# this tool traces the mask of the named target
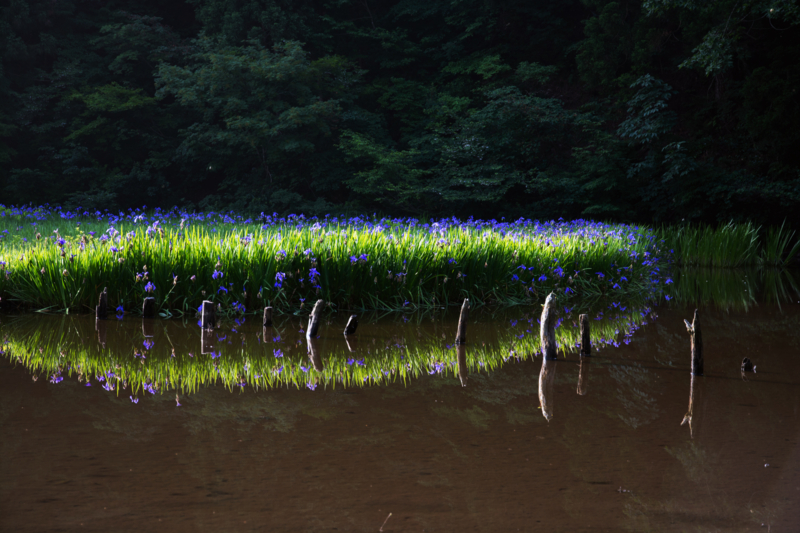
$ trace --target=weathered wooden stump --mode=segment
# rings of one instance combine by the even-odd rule
[[[215,323],[215,319],[216,311],[214,304],[210,301],[203,301],[201,307],[201,327],[204,329],[213,329]]]
[[[589,318],[587,314],[579,314],[580,334],[581,338],[580,355],[582,357],[591,356],[590,324]]]
[[[316,302],[311,314],[309,317],[308,328],[307,326],[306,334],[307,338],[312,338],[316,337],[318,332],[321,321],[321,317],[324,306],[324,301],[320,299]]]
[[[314,337],[307,337],[308,347],[308,355],[314,369],[321,373],[324,369],[324,366],[321,353],[319,340]]]
[[[703,375],[704,368],[703,351],[702,338],[698,312],[698,310],[695,310],[692,324],[684,319],[687,330],[690,335],[691,345],[692,375]]]
[[[154,317],[155,313],[155,297],[146,297],[143,302],[142,312],[142,316],[146,318]]]
[[[263,324],[262,322],[263,327],[271,327],[272,325],[272,316],[273,308],[268,306],[264,308],[263,315]]]
[[[346,326],[344,330],[344,336],[355,335],[358,325],[357,315],[351,315]]]
[[[554,384],[557,361],[548,359],[543,359],[539,379],[539,394],[540,404],[543,416],[549,421],[553,417],[554,405]]]
[[[741,367],[741,371],[742,373],[749,372],[755,372],[755,367],[752,362],[749,358],[745,357],[742,362]]]
[[[555,295],[551,292],[547,297],[545,302],[540,321],[540,329],[541,347],[545,360],[557,360],[557,349],[555,335]]]
[[[466,348],[465,344],[460,344],[456,346],[457,354],[458,375],[461,383],[462,387],[466,387],[468,379],[468,370],[466,358]]]
[[[468,299],[464,299],[461,309],[460,314],[455,342],[456,345],[466,344],[466,334],[470,304]]]
[[[100,294],[98,304],[96,307],[96,319],[103,319],[107,318],[108,314],[108,297],[107,288],[104,288],[102,293]]]

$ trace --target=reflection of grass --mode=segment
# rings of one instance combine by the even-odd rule
[[[79,381],[92,381],[93,386],[104,386],[120,395],[120,388],[128,388],[133,395],[177,389],[184,392],[193,392],[203,385],[222,382],[230,391],[291,386],[314,388],[319,385],[352,387],[398,381],[406,382],[422,375],[457,375],[456,350],[439,336],[421,335],[419,326],[411,322],[393,335],[393,341],[382,344],[364,342],[351,353],[343,340],[322,340],[320,347],[324,368],[317,372],[310,363],[302,336],[281,327],[266,330],[267,334],[237,331],[243,327],[235,324],[212,333],[216,345],[210,353],[201,354],[199,349],[201,332],[196,326],[170,321],[157,321],[153,338],[145,338],[137,323],[108,321],[104,349],[98,342],[98,333],[91,329],[94,321],[69,316],[51,317],[18,320],[3,326],[4,352],[10,358],[20,360],[30,371],[54,382],[65,376],[78,376]],[[492,329],[486,341],[473,333],[467,352],[467,365],[470,373],[489,371],[512,359],[519,361],[539,353],[539,324],[534,316],[526,316]],[[614,302],[603,310],[595,310],[592,325],[593,344],[597,347],[628,341],[632,333],[644,320],[648,313]],[[557,340],[563,352],[574,352],[579,335],[576,312],[567,308],[556,330]],[[145,350],[145,342],[154,346]]]
[[[718,269],[686,268],[676,271],[674,282],[670,291],[679,305],[699,305],[706,306],[713,305],[726,310],[746,310],[760,301],[779,304],[796,300],[800,290],[791,272],[787,270],[765,269]]]

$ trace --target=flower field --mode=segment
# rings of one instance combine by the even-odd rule
[[[110,213],[72,212],[46,208],[0,208],[0,294],[3,304],[50,311],[92,312],[104,287],[108,289],[109,302],[119,315],[141,313],[143,297],[153,296],[161,316],[193,315],[204,299],[217,303],[223,314],[234,316],[271,306],[279,313],[309,310],[316,299],[324,299],[331,307],[345,309],[411,310],[446,306],[470,297],[472,305],[509,305],[539,302],[553,290],[562,302],[584,298],[660,295],[668,280],[668,260],[653,231],[642,227],[586,221],[518,221],[382,219],[371,217],[318,217],[262,215],[256,220],[229,213],[186,213],[177,209]]]

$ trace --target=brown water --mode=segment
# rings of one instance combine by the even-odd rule
[[[79,383],[74,374],[56,385],[12,357],[0,357],[0,531],[381,531],[578,531],[800,531],[800,305],[752,307],[747,313],[701,309],[705,352],[705,376],[692,379],[689,373],[689,340],[682,320],[691,316],[690,310],[659,309],[659,317],[634,333],[631,343],[605,349],[583,360],[573,353],[542,369],[541,357],[519,361],[512,358],[490,371],[474,367],[464,388],[452,371],[367,387],[280,388],[256,391],[251,386],[233,392],[221,385],[200,387],[194,394],[183,394],[177,407],[174,392],[145,396],[135,405],[125,393]],[[406,327],[431,336],[455,330],[454,317],[409,326],[391,318],[358,330],[362,348],[411,335]],[[467,348],[476,352],[491,328],[475,326]],[[745,355],[754,361],[758,373],[741,376],[740,365]],[[98,342],[92,319],[77,318],[86,322],[86,344]],[[346,316],[329,325],[339,335]],[[691,393],[691,424],[681,424],[688,412]]]

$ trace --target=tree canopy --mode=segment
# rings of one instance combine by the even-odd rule
[[[45,203],[113,210],[144,205],[168,205],[263,212],[379,211],[390,214],[552,218],[583,217],[656,222],[750,219],[765,223],[800,220],[800,99],[796,93],[800,78],[800,7],[796,0],[316,0],[188,0],[184,2],[64,0],[12,0],[0,6],[0,187],[4,204]]]

